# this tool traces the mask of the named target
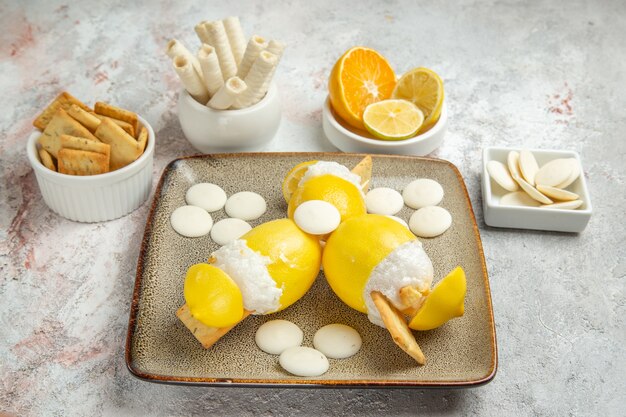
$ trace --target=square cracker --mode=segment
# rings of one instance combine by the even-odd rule
[[[60,149],[59,152],[58,162],[59,172],[66,174],[83,176],[88,175],[93,175],[105,173],[109,171],[109,161],[106,155],[100,153],[94,152],[71,149]]]
[[[53,171],[57,171],[53,160],[51,156],[45,149],[41,148],[38,151],[39,156],[42,163],[45,167]]]
[[[54,116],[59,108],[68,111],[72,104],[74,104],[86,111],[92,111],[89,107],[67,92],[64,91],[58,95],[52,103],[45,109],[37,117],[33,122],[33,125],[39,129],[44,130],[47,126],[49,122]]]
[[[83,138],[67,135],[61,135],[60,140],[62,149],[71,149],[87,151],[100,153],[106,155],[108,161],[110,158],[110,145],[99,141],[95,141]]]
[[[131,124],[121,120],[116,119],[111,117],[93,113],[92,115],[97,118],[101,121],[105,119],[108,119],[113,122],[119,126],[127,133],[132,137],[135,138],[135,134],[136,132]]]
[[[137,139],[137,146],[141,153],[143,153],[145,149],[147,142],[148,136],[148,132],[147,130],[143,125]]]
[[[127,133],[119,126],[109,119],[103,119],[95,133],[97,138],[111,146],[110,167],[111,171],[121,168],[135,161],[141,154],[138,148],[136,140]]]
[[[90,132],[94,133],[100,123],[100,119],[95,116],[94,114],[84,110],[73,103],[67,111],[68,115],[70,116],[87,128]]]
[[[98,140],[89,130],[67,114],[63,109],[59,108],[54,116],[49,122],[47,126],[38,140],[39,144],[54,157],[58,158],[58,152],[61,147],[60,138],[61,135],[66,134],[73,136],[81,137],[95,141]]]
[[[133,130],[132,137],[138,131],[139,127],[137,114],[128,110],[123,109],[109,104],[104,102],[96,102],[94,108],[94,112],[101,115],[110,117],[128,123],[132,126]]]

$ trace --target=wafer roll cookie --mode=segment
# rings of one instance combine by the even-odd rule
[[[242,94],[247,90],[247,86],[245,82],[238,77],[233,77],[228,79],[215,95],[210,100],[207,105],[212,108],[219,110],[227,109],[232,106],[236,98]]]
[[[238,17],[232,16],[227,18],[222,21],[231,47],[232,53],[235,59],[236,64],[239,66],[243,57],[246,47],[246,39],[244,34]]]
[[[199,74],[197,75],[202,76],[202,72],[197,58],[181,43],[175,39],[171,39],[167,45],[166,54],[173,60],[178,56],[182,56],[192,63],[194,70]]]
[[[257,35],[254,35],[249,41],[244,54],[241,62],[238,69],[237,76],[245,80],[252,66],[262,51],[266,49],[268,45],[264,38]]]
[[[247,77],[245,79],[248,89],[236,99],[233,108],[239,109],[248,107],[256,103],[262,98],[265,93],[264,89],[277,63],[277,57],[273,54],[266,51],[262,51],[250,70]]]
[[[276,55],[279,60],[282,56],[283,53],[286,46],[283,42],[276,40],[270,40],[266,49],[267,51]]]
[[[210,44],[209,36],[208,35],[207,31],[204,26],[209,21],[203,21],[199,23],[194,27],[195,31],[202,44]]]
[[[207,32],[208,42],[204,42],[214,47],[219,61],[220,67],[224,80],[231,78],[237,74],[237,65],[235,61],[223,23],[221,21],[205,22],[204,24],[204,28]]]
[[[185,88],[193,98],[202,104],[206,104],[209,99],[209,94],[199,75],[197,74],[189,60],[183,56],[177,56],[172,63]]]
[[[203,44],[198,53],[198,58],[202,71],[204,83],[211,97],[224,85],[224,82],[216,53],[214,48],[207,44]]]

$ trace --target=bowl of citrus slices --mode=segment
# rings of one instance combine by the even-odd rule
[[[444,100],[444,83],[435,71],[422,67],[413,68],[398,77],[386,58],[378,52],[370,48],[358,46],[348,50],[337,60],[330,74],[328,87],[329,93],[323,108],[323,126],[324,132],[330,142],[344,152],[426,155],[435,150],[441,143],[445,134],[447,122],[447,112]]]

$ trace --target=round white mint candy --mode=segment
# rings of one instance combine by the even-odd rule
[[[505,165],[498,161],[493,160],[488,162],[486,167],[490,177],[498,184],[503,188],[508,191],[515,191],[519,189],[518,185],[511,176],[508,169]]]
[[[334,205],[322,200],[310,200],[304,202],[298,206],[294,212],[294,221],[300,229],[309,234],[321,235],[329,233],[335,230],[339,225],[341,220],[341,216],[338,210]]]
[[[411,208],[418,209],[427,206],[435,206],[440,203],[444,195],[444,191],[441,185],[437,182],[431,179],[422,178],[413,181],[405,187],[402,194],[405,204]]]
[[[556,203],[548,205],[542,205],[541,208],[556,209],[569,209],[573,210],[578,208],[583,204],[583,200],[577,200],[573,201],[569,201]]]
[[[409,220],[409,226],[411,231],[417,236],[426,238],[440,235],[446,231],[452,224],[452,218],[449,212],[444,208],[436,206],[427,206],[420,209],[413,213]]]
[[[515,192],[509,193],[501,197],[499,204],[509,206],[523,206],[536,207],[541,206],[539,202],[532,198],[526,193],[523,191],[519,191]]]
[[[532,198],[543,204],[551,204],[554,202],[544,195],[531,185],[522,178],[517,176],[515,179],[519,184],[522,189]]]
[[[224,190],[220,187],[211,183],[199,183],[192,186],[187,190],[185,198],[188,204],[202,208],[209,212],[213,212],[223,208],[227,200],[227,196]]]
[[[271,354],[281,354],[285,349],[301,345],[303,340],[303,331],[295,324],[286,320],[272,320],[265,323],[259,327],[255,335],[255,341],[258,347],[265,352]]]
[[[569,191],[554,187],[546,186],[537,183],[536,189],[548,197],[558,200],[565,201],[571,201],[579,199],[579,195]]]
[[[535,176],[539,168],[537,162],[535,158],[531,152],[527,150],[521,150],[520,153],[519,162],[519,166],[522,178],[526,180],[531,186],[535,186]]]
[[[297,346],[288,348],[281,353],[279,359],[279,364],[288,372],[297,376],[310,377],[319,376],[323,374],[328,370],[329,366],[328,360],[324,354],[312,348],[300,346]]]
[[[540,184],[545,186],[554,187],[564,182],[569,179],[575,169],[568,159],[561,159],[552,160],[543,165],[537,172],[535,176],[535,182],[538,186]]]
[[[351,327],[343,324],[329,324],[319,329],[315,334],[313,340],[314,347],[329,358],[336,359],[342,359],[350,357],[354,355],[360,350],[362,343],[361,337],[357,331]]]
[[[264,214],[267,208],[266,203],[263,197],[255,192],[243,191],[232,195],[228,198],[225,204],[225,210],[228,216],[240,219],[246,221],[255,220]]]
[[[402,196],[400,193],[393,189],[385,187],[371,189],[365,196],[365,201],[368,213],[386,215],[396,215],[404,206],[404,201]]]
[[[214,224],[211,230],[210,235],[213,241],[222,246],[227,244],[239,238],[253,228],[245,221],[235,218],[227,218],[219,221]]]
[[[560,188],[562,189],[567,187],[570,185],[580,176],[581,172],[580,164],[576,158],[570,158],[566,160],[568,160],[572,168],[572,172],[569,178],[565,181],[555,186],[556,188]]]
[[[521,173],[519,167],[519,160],[520,156],[518,152],[514,151],[510,151],[507,156],[507,166],[509,170],[511,176],[513,177],[516,175],[521,177]]]
[[[171,225],[176,232],[185,237],[199,237],[209,233],[213,225],[213,221],[211,216],[205,209],[198,207],[189,205],[185,205],[178,208],[173,212],[170,218]]]

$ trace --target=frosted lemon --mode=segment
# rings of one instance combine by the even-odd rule
[[[187,302],[176,314],[206,349],[210,347],[235,325],[249,314],[260,315],[269,314],[284,309],[298,300],[308,291],[318,274],[321,262],[321,248],[318,239],[300,230],[291,219],[279,219],[262,224],[254,228],[239,238],[223,246],[212,254],[210,260],[210,268],[211,278],[218,283],[218,287],[212,286],[208,280],[200,285],[185,287],[185,298]],[[239,311],[239,320],[234,320],[235,314],[230,311]],[[210,306],[202,305],[203,300],[211,300]],[[240,294],[240,301],[234,295],[238,290]],[[227,284],[231,282],[237,291]]]
[[[404,74],[398,81],[392,93],[391,98],[396,99],[402,99],[410,101],[418,107],[423,113],[425,119],[420,131],[425,131],[434,125],[439,119],[443,105],[444,97],[444,89],[443,82],[439,76],[433,71],[427,68],[420,67],[411,70]]]
[[[430,330],[440,326],[453,318],[462,316],[464,313],[464,301],[466,293],[466,279],[464,271],[460,266],[453,270],[434,287],[432,291],[426,298],[424,302],[410,322],[409,327],[416,330]]]
[[[296,208],[304,202],[312,200],[322,200],[334,205],[338,210],[341,216],[341,221],[366,213],[365,199],[361,186],[361,177],[351,172],[347,167],[335,162],[320,161],[308,166],[298,185],[291,196],[288,206],[288,217],[293,219]]]
[[[421,127],[424,120],[424,116],[421,110],[414,104],[406,100],[390,99],[371,104],[366,108],[363,114],[363,121],[368,131],[377,138],[385,140],[401,140],[413,137]]]

